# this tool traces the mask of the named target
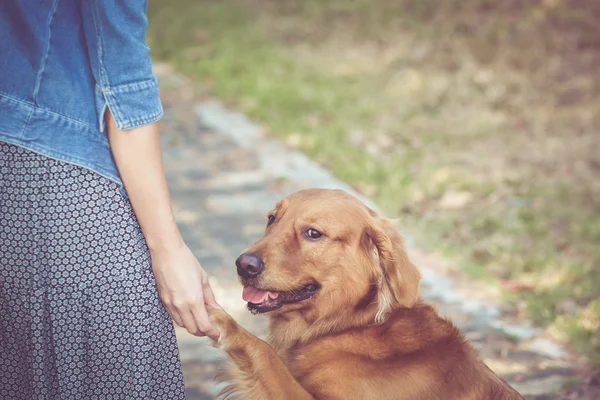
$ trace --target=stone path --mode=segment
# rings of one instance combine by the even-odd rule
[[[172,73],[167,67],[158,65],[156,71],[161,85],[166,114],[163,121],[162,134],[165,165],[176,214],[184,237],[211,277],[216,296],[221,305],[249,330],[260,336],[265,334],[265,317],[251,315],[246,309],[235,273],[234,260],[248,245],[262,234],[265,224],[265,215],[279,198],[291,192],[308,187],[334,187],[353,191],[302,154],[287,148],[278,142],[263,136],[260,130],[241,115],[230,112],[215,102],[195,102],[186,78]],[[565,351],[540,331],[520,321],[511,321],[510,314],[504,311],[498,295],[487,288],[464,279],[454,268],[412,246],[410,236],[406,234],[409,254],[423,273],[422,295],[458,324],[466,335],[480,350],[488,365],[511,383],[529,400],[558,399],[555,393],[570,375],[573,362]],[[177,331],[189,400],[211,399],[218,390],[214,380],[216,366],[222,361],[221,354],[210,346],[208,339],[192,337],[179,327]]]

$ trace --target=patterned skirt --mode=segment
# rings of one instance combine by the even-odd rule
[[[184,387],[174,328],[158,297],[147,247],[129,202],[122,196],[116,184],[86,169],[51,159],[0,141],[0,398],[15,400],[94,399],[184,399]]]

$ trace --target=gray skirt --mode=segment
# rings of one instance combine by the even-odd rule
[[[122,196],[116,184],[86,169],[48,158],[18,147],[0,142],[0,398],[13,400],[66,399],[184,399],[184,387],[174,328],[158,297],[147,247],[129,202]]]

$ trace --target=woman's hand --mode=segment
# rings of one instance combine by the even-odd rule
[[[167,250],[151,251],[152,266],[158,289],[159,295],[167,311],[175,322],[180,326],[186,328],[189,333],[198,336],[208,336],[216,341],[219,337],[219,333],[209,320],[206,307],[219,307],[215,300],[214,295],[208,281],[208,276],[194,255],[186,245],[182,244]]]

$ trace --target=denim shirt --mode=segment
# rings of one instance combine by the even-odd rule
[[[163,113],[145,39],[147,24],[147,0],[0,0],[0,141],[11,143],[50,157],[90,169],[115,182],[123,187],[111,152],[104,124],[104,112],[109,108],[119,129],[128,129],[160,120]]]

